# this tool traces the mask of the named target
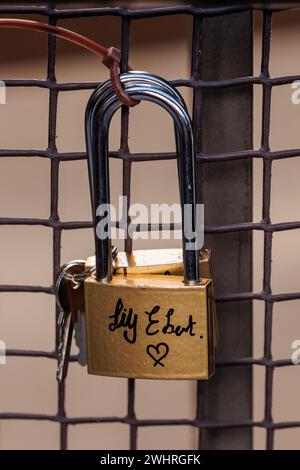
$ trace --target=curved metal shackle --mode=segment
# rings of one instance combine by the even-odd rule
[[[130,72],[125,78],[121,75],[122,84],[127,93],[133,98],[141,101],[145,100],[153,102],[161,106],[172,116],[177,134],[176,141],[182,211],[182,229],[184,272],[184,280],[186,284],[198,284],[199,278],[198,250],[186,249],[187,244],[193,243],[193,236],[184,228],[189,224],[195,231],[196,218],[195,171],[195,157],[192,126],[189,116],[183,101],[169,84],[165,86],[163,80],[159,80],[155,83],[156,77],[149,74],[145,78],[139,74],[134,80],[134,72]],[[108,135],[111,118],[122,105],[116,96],[109,80],[95,91],[88,104],[86,114],[86,135],[89,171],[91,184],[92,205],[94,219],[96,254],[96,276],[98,280],[110,280],[112,275],[111,246],[110,238],[101,239],[97,237],[96,230],[97,224],[103,219],[103,215],[97,215],[97,209],[104,204],[107,209],[110,202],[109,179]],[[184,205],[189,205],[190,211],[184,211]]]
[[[87,105],[86,112],[86,139],[89,173],[89,179],[91,196],[91,200],[93,217],[95,216],[94,203],[94,164],[95,160],[93,154],[93,140],[94,136],[97,131],[97,114],[110,95],[114,97],[111,81],[107,80],[99,85],[92,94]],[[158,76],[145,71],[136,71],[124,73],[121,75],[123,87],[125,83],[133,83],[136,85],[139,83],[162,87],[160,88],[167,90],[180,101],[183,106],[186,107],[182,97],[175,87],[171,86],[169,82]],[[178,141],[179,138],[176,126],[174,124],[174,128],[176,137],[176,148],[178,149],[179,146]],[[178,176],[179,174],[179,167],[178,169]]]
[[[108,97],[114,93],[112,89],[111,81],[107,80],[99,85],[92,94],[88,102],[86,110],[86,141],[88,157],[92,155],[92,145],[94,132],[96,132],[97,119],[96,115],[99,110]],[[169,82],[158,76],[144,71],[135,71],[121,74],[122,85],[132,83],[136,84],[139,83],[146,83],[154,86],[158,86],[165,90],[168,90],[173,96],[178,98],[178,99],[185,108],[185,104],[181,95],[175,87],[171,86]],[[92,162],[89,162],[89,173],[92,207],[94,198],[93,191],[93,182],[94,178],[93,173],[93,167]],[[178,148],[178,133],[175,125],[176,137],[176,148]],[[91,161],[95,161],[93,157]],[[93,215],[95,212],[93,209]]]

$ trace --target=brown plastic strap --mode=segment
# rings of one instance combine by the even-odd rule
[[[108,49],[100,44],[92,40],[73,31],[63,28],[48,24],[30,20],[4,18],[0,18],[0,27],[25,29],[29,29],[37,31],[50,33],[74,43],[75,43],[88,50],[102,57],[102,63],[111,70],[110,71],[113,89],[122,103],[127,106],[132,107],[140,102],[131,98],[124,90],[121,83],[119,73],[121,58],[121,54],[119,50],[113,47]]]
[[[119,50],[111,46],[107,51],[107,53],[101,62],[110,69],[110,74],[113,88],[119,100],[129,107],[133,107],[140,102],[131,98],[130,98],[128,94],[123,89],[118,71],[121,60],[121,54]],[[131,70],[130,66],[128,70]]]

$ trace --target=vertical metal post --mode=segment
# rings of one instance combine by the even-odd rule
[[[194,103],[194,118],[197,152],[212,153],[233,152],[252,148],[252,85],[223,88],[207,88],[195,90]],[[211,81],[252,75],[252,11],[223,16],[204,18],[200,27],[200,20],[195,17],[193,71],[194,78]],[[231,224],[252,221],[252,160],[243,160],[199,163],[203,189],[200,197],[205,205],[205,222],[207,226]],[[246,422],[252,418],[252,371],[250,365],[235,367],[218,367],[216,375],[209,383],[198,385],[198,419],[206,421],[235,421]],[[216,283],[216,295],[238,292],[252,292],[252,235],[250,231],[233,231],[229,233],[214,233],[206,235],[206,246],[213,248]],[[223,359],[233,357],[252,357],[252,307],[250,301],[218,303],[217,307],[221,336],[216,359]],[[247,426],[210,428],[200,429],[200,447],[208,449],[250,449],[252,444],[252,428]],[[201,35],[200,50],[195,47],[199,33]]]

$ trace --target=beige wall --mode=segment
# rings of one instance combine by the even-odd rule
[[[133,24],[130,62],[137,69],[152,70],[168,79],[188,76],[190,65],[189,51],[192,27],[192,18],[181,16],[151,20],[141,20]],[[55,414],[57,409],[57,386],[55,380],[55,362],[46,359],[9,358],[6,366],[0,367],[0,412],[44,413]],[[50,164],[46,158],[0,158],[0,216],[49,218]],[[2,264],[0,283],[13,284],[51,285],[52,265],[52,233],[50,229],[37,227],[2,226],[0,250]],[[43,294],[5,294],[0,295],[0,339],[5,340],[8,348],[43,350],[52,350],[54,345],[54,298]],[[1,148],[47,148],[48,90],[32,88],[21,89],[9,88],[7,92],[7,104],[0,106]],[[66,389],[67,416],[105,416],[126,414],[127,380],[88,376],[78,364],[71,364]],[[136,411],[139,418],[192,418],[194,414],[195,383],[137,381]],[[0,50],[0,78],[45,78],[47,38],[37,33],[0,31],[1,45],[15,37],[15,41],[9,48]],[[164,114],[151,104],[144,104],[131,111],[130,138],[130,151],[171,151],[174,147],[172,124]],[[132,178],[133,201],[158,202],[173,202],[178,199],[175,162],[134,164]],[[60,165],[59,195],[59,213],[61,220],[90,220],[90,210],[86,162],[67,162]],[[53,449],[59,446],[59,426],[53,422],[0,421],[0,449]],[[83,113],[90,91],[72,91],[59,94],[57,133],[58,151],[84,151]],[[297,220],[299,188],[297,181],[298,158],[273,163],[272,221]],[[297,39],[300,14],[291,13],[275,21],[272,47],[271,74],[276,75],[299,72]],[[275,293],[298,290],[298,231],[275,234],[272,285]],[[273,149],[299,147],[297,131],[300,108],[291,104],[289,85],[273,91],[271,143]],[[76,46],[58,42],[57,81],[99,81],[107,78],[107,73],[96,58],[87,52],[78,50]],[[69,427],[69,448],[127,448],[129,431],[126,425],[108,424]],[[275,374],[274,420],[300,419],[296,401],[299,394],[298,369],[281,367]],[[162,448],[193,449],[196,445],[196,432],[188,427],[140,428],[138,444],[141,449]],[[290,358],[290,344],[300,330],[297,301],[275,306],[273,351],[275,358]],[[61,22],[63,26],[75,29],[108,45],[120,45],[120,20],[112,18],[107,28],[107,19],[90,19]],[[75,258],[83,258],[94,252],[91,230],[65,231],[62,238],[62,262]],[[255,386],[254,403],[255,419],[263,419],[264,369],[256,367],[254,376]],[[254,356],[263,355],[263,307],[255,301],[254,328]],[[262,233],[254,236],[254,289],[260,291],[262,276]],[[254,221],[261,219],[261,200],[262,168],[260,160],[254,162]],[[276,446],[280,448],[299,447],[299,430],[276,432]],[[119,160],[111,161],[112,197],[115,202],[120,192],[122,169]],[[259,87],[255,91],[255,146],[259,147],[261,98]],[[260,48],[260,19],[256,17],[254,66],[258,74]],[[111,149],[117,149],[119,142],[118,116],[114,119],[111,137]],[[255,430],[255,446],[262,449],[265,439],[264,430]],[[190,106],[191,95],[189,90],[182,89],[185,98]],[[16,43],[16,38],[22,42],[22,55]],[[151,123],[151,137],[147,131],[146,121]],[[136,247],[145,246],[145,242],[137,242]]]

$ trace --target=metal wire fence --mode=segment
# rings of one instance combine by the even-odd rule
[[[191,87],[195,93],[194,106],[202,105],[196,90],[230,88],[245,85],[261,85],[263,89],[262,140],[260,149],[212,154],[206,154],[197,148],[197,160],[211,165],[217,162],[258,158],[263,160],[263,213],[261,222],[236,223],[229,225],[215,225],[205,226],[206,233],[215,234],[258,230],[264,232],[264,271],[263,288],[261,292],[226,293],[217,298],[217,302],[246,301],[257,300],[265,303],[265,333],[263,357],[225,358],[217,361],[217,367],[228,367],[260,365],[266,368],[265,405],[265,415],[262,421],[213,421],[202,419],[198,412],[196,419],[137,419],[135,413],[135,381],[131,379],[128,383],[128,400],[126,417],[67,417],[65,409],[65,384],[58,385],[58,408],[56,414],[8,413],[0,413],[0,420],[42,420],[60,423],[60,449],[67,449],[67,439],[69,425],[91,423],[126,423],[130,428],[130,449],[137,449],[137,433],[140,426],[188,425],[198,428],[200,432],[207,429],[248,428],[260,427],[267,430],[266,449],[273,449],[275,430],[296,427],[300,427],[300,422],[274,422],[272,418],[273,381],[274,368],[293,365],[290,359],[272,360],[272,320],[274,303],[300,299],[300,292],[273,294],[271,288],[271,274],[272,240],[273,233],[300,228],[300,222],[291,222],[272,224],[270,218],[271,186],[271,169],[274,160],[300,156],[300,149],[271,151],[269,144],[271,97],[273,87],[291,83],[295,80],[300,80],[300,76],[269,77],[269,64],[271,37],[272,9],[266,8],[263,13],[264,18],[261,72],[260,76],[251,76],[212,81],[201,80],[201,61],[195,60],[200,44],[202,21],[204,17],[223,15],[251,10],[251,6],[243,4],[233,6],[211,7],[203,8],[189,5],[131,9],[120,7],[80,7],[58,8],[52,3],[42,5],[30,6],[0,6],[0,14],[38,14],[47,17],[50,24],[55,25],[62,19],[87,17],[118,16],[122,21],[122,70],[126,70],[128,64],[131,22],[136,19],[182,14],[192,15],[194,23],[192,58],[194,57],[191,76],[170,81],[177,87]],[[69,90],[79,90],[94,89],[98,83],[58,83],[55,76],[56,60],[56,38],[49,34],[48,45],[48,66],[47,75],[44,80],[5,80],[6,86],[13,87],[41,87],[49,90],[49,113],[48,146],[45,150],[0,150],[0,157],[37,156],[51,160],[51,206],[49,219],[27,218],[0,218],[0,225],[28,225],[50,227],[53,232],[53,284],[49,286],[11,285],[0,285],[0,292],[33,292],[54,295],[54,281],[61,262],[60,244],[63,231],[92,227],[91,222],[64,222],[60,220],[58,209],[58,185],[60,162],[86,159],[85,152],[59,153],[56,146],[57,105],[59,93]],[[127,196],[129,202],[132,163],[155,160],[176,159],[175,153],[130,153],[128,143],[129,111],[124,107],[121,118],[121,143],[119,151],[111,152],[111,157],[121,159],[123,163],[123,194]],[[50,358],[57,361],[57,339],[54,351],[12,350],[7,351],[8,356]],[[131,240],[126,240],[126,250],[131,251]],[[200,402],[200,387],[196,401]],[[77,361],[74,355],[70,360]],[[200,132],[197,126],[195,133]]]

